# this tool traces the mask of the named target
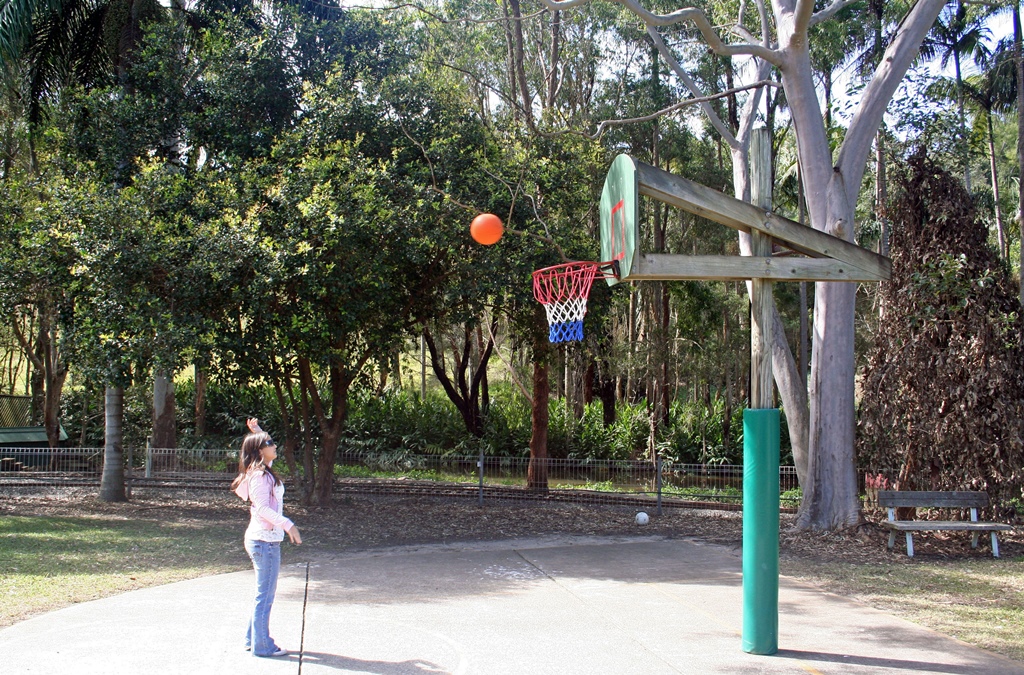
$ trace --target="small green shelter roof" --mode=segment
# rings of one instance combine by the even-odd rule
[[[47,443],[47,437],[44,427],[9,427],[7,428],[0,428],[0,446],[7,446],[14,447],[32,445],[43,443]],[[61,425],[59,440],[65,441],[69,438]]]

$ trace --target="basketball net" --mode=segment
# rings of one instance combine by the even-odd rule
[[[549,342],[557,343],[583,340],[583,320],[587,310],[587,302],[594,279],[599,275],[602,279],[613,273],[600,271],[607,264],[588,261],[567,263],[538,270],[533,273],[533,287],[535,299],[544,306],[549,324]]]

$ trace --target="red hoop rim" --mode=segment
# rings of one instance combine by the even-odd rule
[[[617,265],[613,262],[573,261],[551,266],[534,271],[532,277],[534,296],[537,301],[546,306],[552,303],[558,303],[581,297],[585,307],[594,280],[598,278],[605,279],[616,276]]]
[[[615,270],[617,266],[617,261],[595,262],[597,261],[570,261],[539,269],[532,272],[532,276],[535,278],[541,275],[556,273],[560,270],[571,268],[584,268],[592,266],[596,268],[596,273],[595,278],[599,279],[616,278],[619,276]]]

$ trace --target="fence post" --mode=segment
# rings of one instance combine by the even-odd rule
[[[126,488],[126,495],[130,500],[131,494],[133,482],[133,446],[129,446],[127,449],[127,465]]]
[[[152,458],[151,437],[147,437],[146,443],[145,464],[145,478],[149,479],[152,478]]]
[[[659,452],[656,459],[656,478],[657,500],[657,515],[662,515],[662,490],[663,480],[662,478],[663,462],[662,458]]]
[[[479,482],[478,493],[478,505],[482,506],[483,504],[484,471],[484,464],[485,458],[483,446],[481,445],[479,452],[478,465]]]

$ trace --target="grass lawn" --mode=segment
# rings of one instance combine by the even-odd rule
[[[790,560],[784,565],[783,573],[800,578],[834,593],[894,614],[944,634],[1016,660],[1024,660],[1024,557],[994,559],[969,559],[934,561],[918,561],[908,564],[902,559],[889,563],[830,563]]]
[[[56,517],[0,515],[0,626],[6,626],[33,614],[134,589],[217,573],[247,569],[249,562],[242,549],[240,527],[207,523],[188,523],[101,517]]]

